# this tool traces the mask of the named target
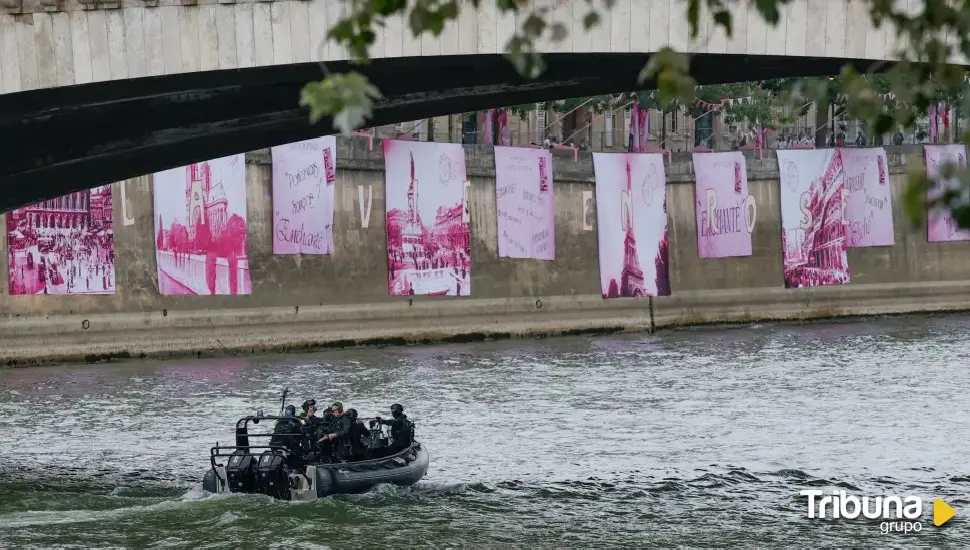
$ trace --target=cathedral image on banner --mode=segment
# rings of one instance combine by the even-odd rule
[[[244,155],[240,154],[155,173],[153,179],[157,267],[159,290],[162,295],[249,295],[252,289],[247,252],[247,211]]]

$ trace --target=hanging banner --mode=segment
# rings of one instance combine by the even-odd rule
[[[494,141],[494,131],[495,109],[488,109],[481,113],[481,124],[479,129],[481,138],[478,141],[479,144],[486,144],[491,145]]]
[[[271,148],[273,176],[273,254],[305,254],[328,255],[332,253],[333,247],[334,194],[336,174],[336,143],[334,135],[278,146]]]
[[[647,152],[649,149],[649,108],[639,108],[639,124],[638,124],[640,135],[639,140],[640,152]]]
[[[780,193],[785,286],[789,288],[796,288],[849,283],[850,275],[846,250],[846,207],[848,193],[844,185],[844,175],[841,157],[838,149],[817,150],[781,150],[777,151],[781,182]]]
[[[640,152],[641,141],[640,136],[640,124],[641,120],[640,115],[639,103],[635,100],[631,108],[630,126],[628,152]]]
[[[252,291],[247,254],[247,204],[245,155],[239,154],[154,173],[153,183],[157,270],[159,290],[162,295],[249,295]]]
[[[953,165],[959,169],[965,169],[967,165],[966,160],[966,147],[960,143],[951,145],[928,145],[924,146],[927,176],[931,181],[935,182],[935,186],[928,191],[927,198],[930,202],[939,197],[945,189],[957,189],[961,186],[958,180],[943,181],[940,177],[941,168],[945,165]],[[964,229],[959,229],[950,212],[938,209],[931,209],[928,213],[928,242],[942,242],[970,240],[970,230]]]
[[[394,296],[431,295],[470,296],[470,232],[467,199],[464,150],[460,144],[384,140],[383,144],[385,161],[386,193],[386,225],[389,293]]]
[[[749,195],[746,173],[746,163],[743,154],[739,152],[694,153],[692,157],[695,175],[695,215],[697,224],[698,256],[704,258],[750,256],[752,252],[752,234],[757,211],[754,197]]]
[[[891,191],[886,154],[884,148],[845,148],[840,150],[845,174],[844,179],[849,196],[846,208],[846,215],[850,225],[846,228],[847,247],[893,246],[894,242],[894,230]]]
[[[555,260],[555,213],[552,174],[552,157],[549,149],[495,147],[498,244],[498,257]]]
[[[106,185],[40,202],[11,212],[6,215],[9,288],[10,295],[41,294],[73,295],[86,294],[114,294],[116,290],[112,203],[112,185]]]
[[[603,298],[659,296],[670,295],[666,201],[663,157],[659,154],[593,153],[595,179],[601,285]]]
[[[499,120],[499,139],[500,137],[499,145],[506,146],[512,146],[509,124],[508,123],[509,113],[507,108],[500,109]]]

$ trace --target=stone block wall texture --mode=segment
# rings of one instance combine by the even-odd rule
[[[8,344],[0,359],[15,363],[31,359],[140,355],[302,346],[380,338],[429,340],[465,332],[494,333],[568,332],[572,330],[648,328],[684,324],[917,311],[970,309],[970,242],[928,243],[925,230],[910,229],[903,220],[901,199],[908,165],[922,162],[921,147],[888,148],[893,200],[896,243],[893,247],[850,249],[851,285],[793,290],[783,289],[778,167],[774,155],[766,151],[763,159],[747,156],[749,189],[758,202],[752,257],[699,260],[697,253],[692,166],[689,154],[676,155],[666,169],[672,296],[643,300],[627,299],[605,300],[600,297],[597,230],[584,230],[584,192],[595,189],[591,154],[574,157],[554,151],[557,260],[497,259],[494,163],[490,146],[466,146],[466,166],[471,183],[472,297],[389,297],[386,284],[383,156],[379,141],[370,150],[365,139],[338,140],[338,166],[334,224],[334,253],[330,256],[285,256],[272,254],[271,166],[268,150],[247,154],[248,242],[253,294],[248,296],[161,296],[157,289],[151,176],[145,176],[114,185],[114,220],[118,294],[111,296],[10,296],[7,291],[7,253],[0,256],[0,340]],[[124,185],[134,225],[124,226],[120,185]],[[56,335],[64,336],[61,353],[39,344]],[[369,194],[373,194],[369,218],[363,221]],[[195,331],[174,337],[179,330]]]

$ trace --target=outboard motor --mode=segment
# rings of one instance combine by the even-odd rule
[[[259,491],[267,495],[275,498],[284,500],[288,498],[289,487],[288,478],[288,469],[285,464],[286,460],[284,455],[273,451],[266,451],[260,457],[258,465],[258,481]]]
[[[231,455],[226,468],[226,472],[228,487],[231,492],[246,493],[253,493],[259,490],[256,473],[257,473],[257,464],[254,456],[241,450],[237,450]]]
[[[365,442],[365,446],[372,452],[378,451],[373,456],[379,456],[380,452],[388,447],[388,440],[384,435],[380,425],[379,425],[375,419],[370,422],[370,434]]]

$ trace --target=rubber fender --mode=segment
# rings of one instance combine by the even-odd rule
[[[314,485],[318,499],[328,496],[333,493],[336,487],[336,482],[333,471],[329,468],[313,467],[314,471]]]
[[[202,486],[204,491],[211,493],[218,493],[218,484],[219,482],[217,474],[215,470],[210,468],[205,474],[202,481]]]

